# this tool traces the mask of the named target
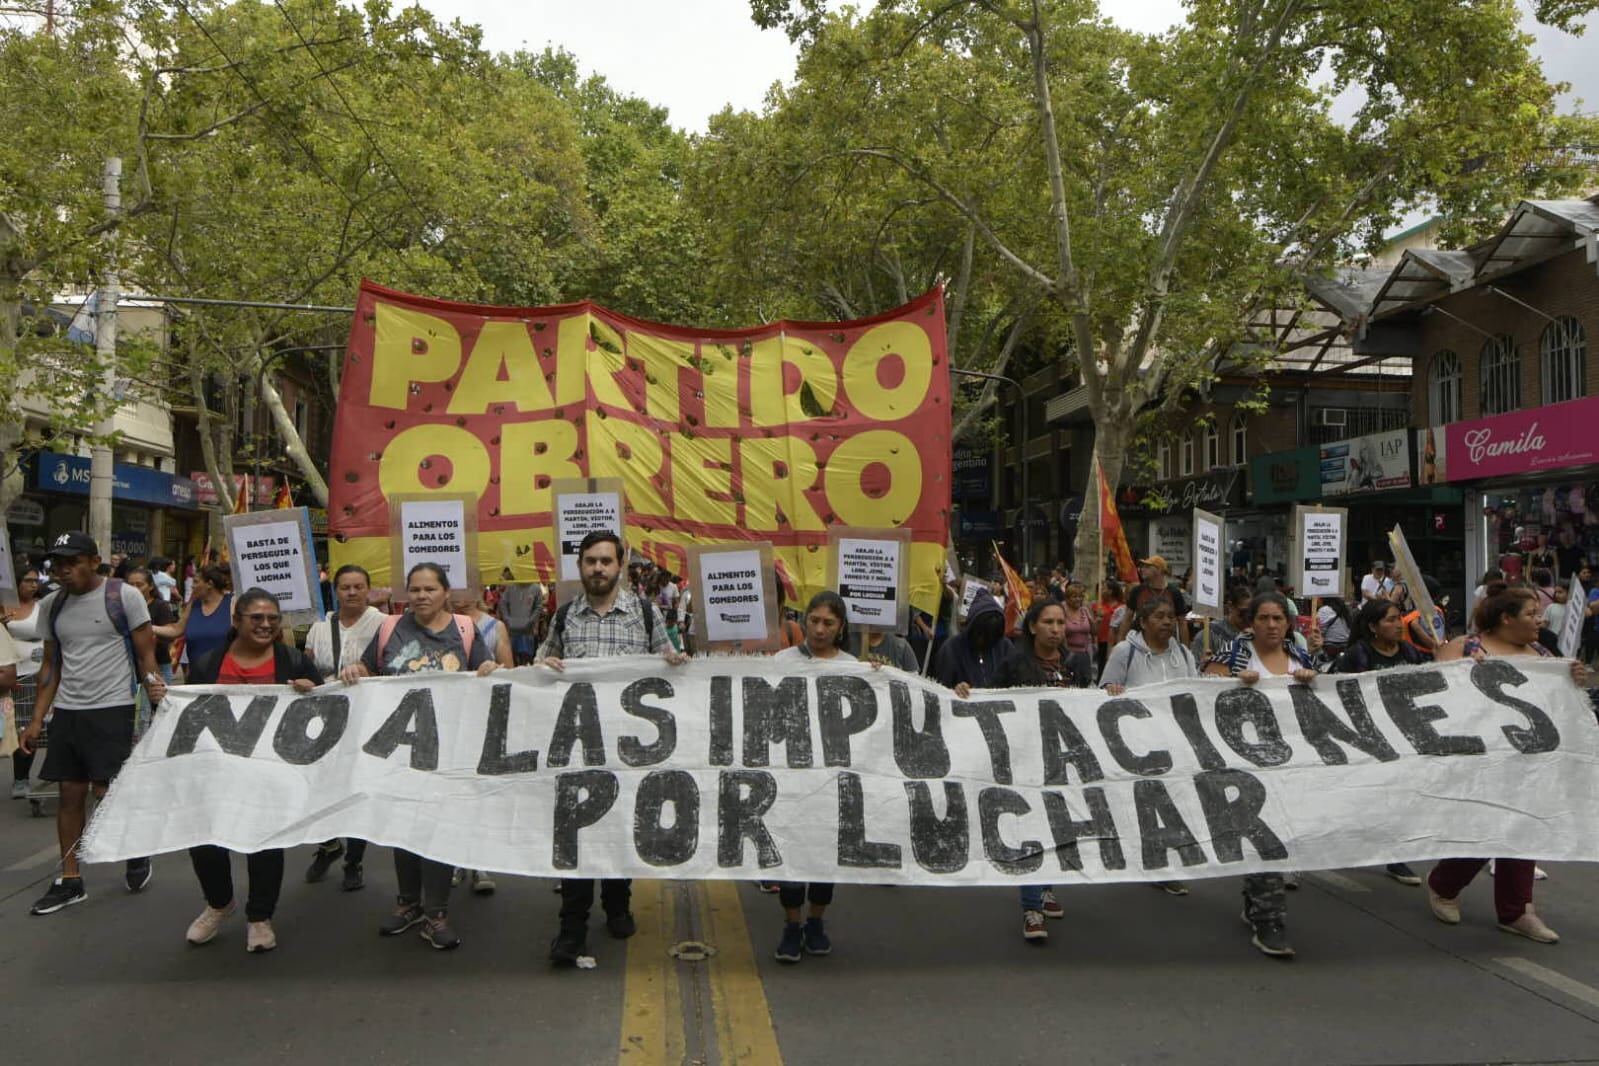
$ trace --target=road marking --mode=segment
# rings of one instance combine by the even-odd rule
[[[782,1058],[739,898],[737,882],[722,880],[705,882],[701,903],[706,937],[718,950],[708,964],[712,1003],[717,1032],[718,1062],[727,1066],[743,1063],[781,1066]]]
[[[667,951],[676,938],[675,881],[641,881],[632,902],[638,929],[628,942],[619,1057],[621,1066],[678,1066],[684,1059],[685,1040],[678,963]]]
[[[53,844],[4,868],[6,872],[15,872],[27,870],[51,861],[59,861],[60,853],[58,844]]]
[[[1370,891],[1368,887],[1353,879],[1338,873],[1330,871],[1316,871],[1302,875],[1328,887],[1348,892],[1357,893],[1366,893]]]
[[[1541,965],[1520,957],[1505,957],[1493,960],[1499,965],[1595,1007],[1599,1007],[1599,990]]]

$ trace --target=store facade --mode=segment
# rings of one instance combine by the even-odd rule
[[[1118,492],[1117,505],[1129,546],[1137,558],[1158,554],[1166,560],[1174,577],[1181,578],[1192,566],[1192,514],[1195,508],[1222,515],[1238,509],[1243,504],[1243,476],[1240,468],[1223,468],[1205,474],[1144,486],[1125,487]]]
[[[1430,427],[1416,432],[1417,449],[1422,458],[1422,481],[1463,488],[1462,517],[1467,585],[1462,589],[1467,597],[1484,571],[1494,567],[1516,576],[1552,564],[1556,581],[1563,582],[1585,562],[1599,565],[1599,399],[1591,396],[1542,407]]]
[[[204,522],[199,514],[196,488],[192,481],[154,468],[119,462],[113,468],[112,541],[100,547],[105,558],[118,553],[141,560],[160,553],[180,559],[199,550],[192,546],[198,536],[203,544]],[[14,556],[42,556],[55,536],[67,531],[87,529],[91,463],[88,457],[42,450],[26,459],[26,491],[7,511],[6,518]]]

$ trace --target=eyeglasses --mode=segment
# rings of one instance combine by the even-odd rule
[[[264,625],[270,625],[275,626],[281,624],[281,616],[276,614],[258,614],[246,614],[240,616],[242,620],[251,624],[259,626]]]

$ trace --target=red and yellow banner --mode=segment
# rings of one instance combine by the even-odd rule
[[[1131,583],[1139,581],[1138,573],[1114,499],[1114,494],[1107,483],[1102,467],[1095,463],[1098,479],[1100,506],[1100,533],[1103,545],[1114,563],[1115,569],[1121,581]]]
[[[478,563],[484,583],[554,577],[551,482],[569,477],[621,478],[626,486],[631,546],[676,573],[685,573],[688,544],[769,539],[803,599],[826,582],[828,526],[911,528],[912,601],[929,612],[937,609],[950,506],[950,393],[942,293],[936,290],[882,316],[843,323],[778,322],[742,331],[699,330],[634,320],[588,303],[529,309],[498,308],[426,299],[363,282],[354,316],[334,430],[329,513],[332,564],[362,564],[380,587],[391,583],[388,496],[428,492],[476,494]]]

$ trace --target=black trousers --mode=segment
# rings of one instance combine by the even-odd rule
[[[447,911],[451,892],[454,868],[447,864],[423,857],[396,847],[393,853],[398,890],[397,897],[401,904],[420,904],[427,915],[435,917],[444,915]]]
[[[779,897],[781,905],[786,909],[799,909],[807,900],[812,904],[820,906],[832,904],[835,887],[833,883],[812,882],[807,884],[802,882],[780,882],[779,887]]]
[[[343,845],[345,849],[344,858],[344,863],[346,867],[353,865],[362,865],[367,846],[367,841],[357,838],[343,838]],[[319,850],[331,852],[337,849],[341,842],[339,838],[333,838],[319,845]]]
[[[280,896],[285,866],[284,850],[269,849],[246,855],[246,861],[249,884],[245,910],[247,921],[266,921],[272,918]],[[222,910],[234,901],[234,892],[230,851],[219,846],[204,845],[189,848],[192,864],[208,906]]]
[[[561,901],[560,916],[563,925],[569,922],[586,923],[592,909],[595,893],[595,881],[591,879],[562,879],[561,884]],[[600,897],[602,909],[608,917],[628,913],[630,909],[631,889],[631,879],[605,879],[600,882]]]

